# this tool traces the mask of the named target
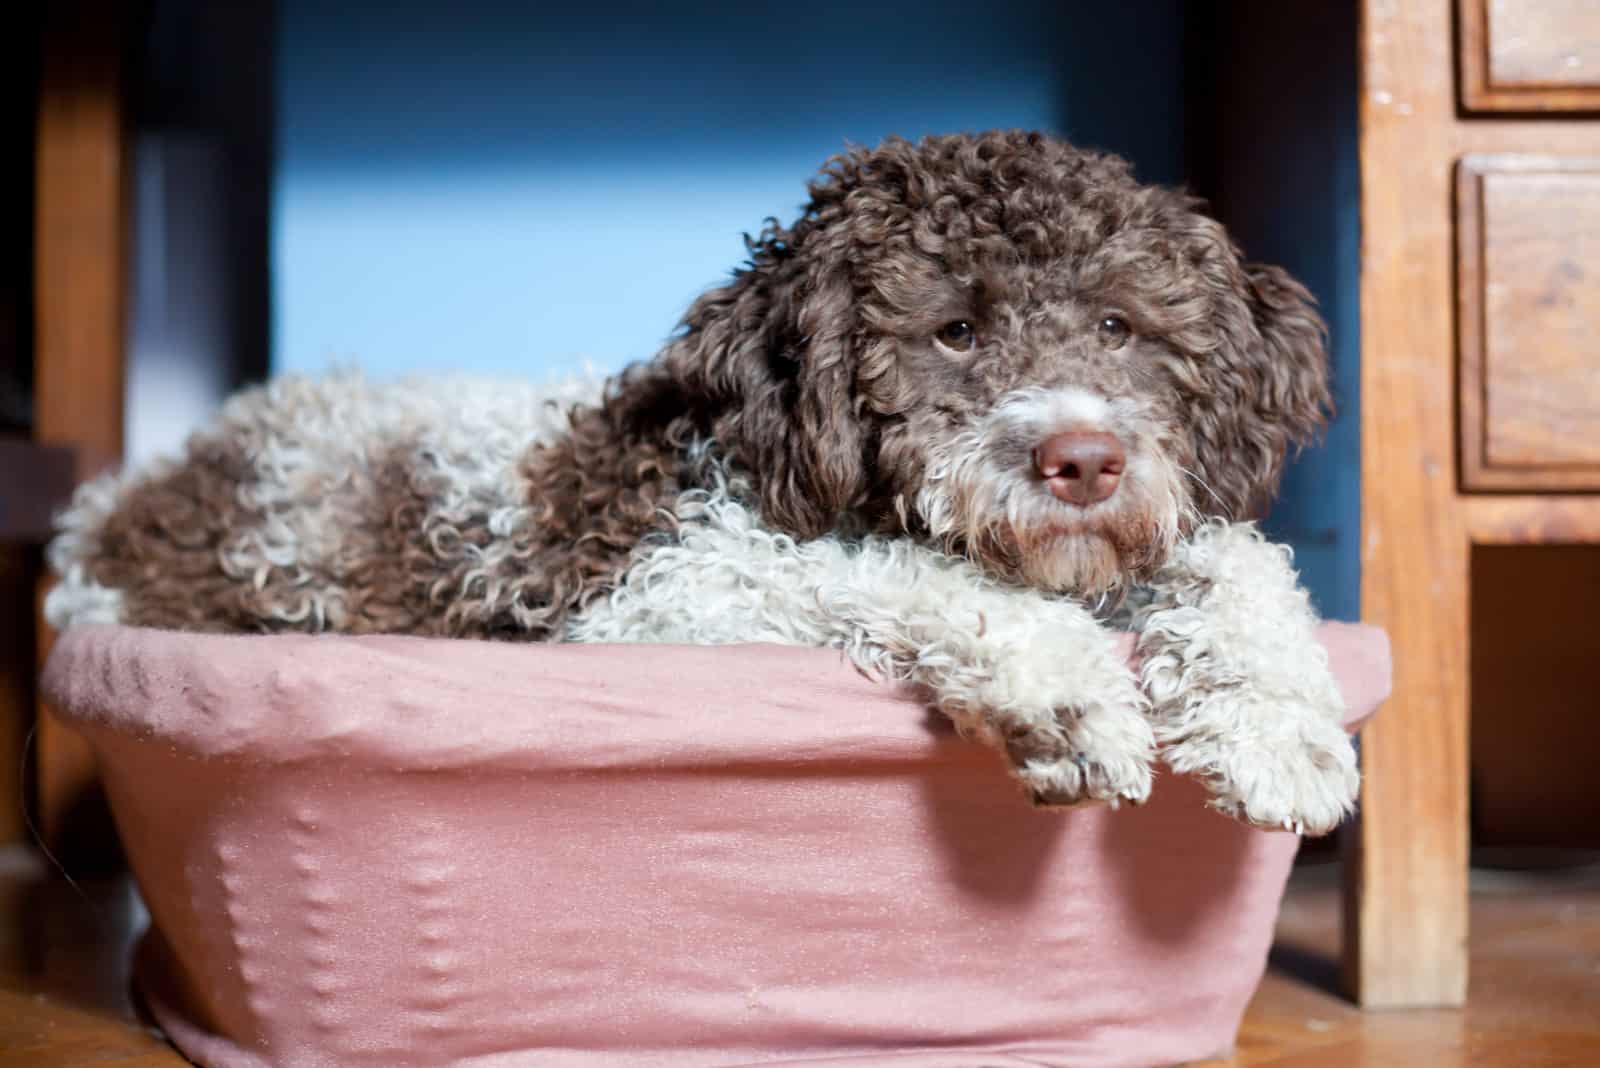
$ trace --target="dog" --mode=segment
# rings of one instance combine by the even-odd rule
[[[1246,263],[1221,226],[1184,192],[1136,183],[1126,162],[1032,132],[996,131],[852,148],[824,166],[798,219],[746,239],[748,263],[696,301],[661,352],[602,383],[574,380],[545,388],[465,379],[381,384],[353,375],[282,379],[237,395],[179,458],[82,486],[49,555],[62,580],[46,602],[52,623],[108,622],[205,631],[384,632],[542,641],[777,641],[836,646],[871,674],[916,685],[963,731],[999,749],[1037,804],[1145,800],[1154,756],[1205,781],[1219,809],[1254,824],[1321,834],[1351,810],[1359,779],[1338,692],[1287,551],[1266,541],[1251,522],[1272,497],[1289,450],[1314,439],[1330,414],[1325,328],[1307,291],[1279,268]],[[1139,668],[1130,672],[1119,628],[1136,634]]]

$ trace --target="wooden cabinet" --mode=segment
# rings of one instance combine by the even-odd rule
[[[1347,839],[1352,913],[1347,932],[1351,987],[1365,1006],[1455,1005],[1465,1000],[1471,708],[1494,694],[1474,672],[1481,663],[1499,662],[1516,679],[1515,646],[1496,637],[1573,589],[1541,585],[1531,568],[1519,613],[1482,597],[1484,547],[1497,546],[1497,574],[1518,572],[1517,554],[1600,541],[1600,2],[1586,0],[1362,0],[1360,40],[1362,546],[1362,616],[1390,631],[1395,668],[1393,697],[1362,738],[1363,798],[1359,822]],[[1530,723],[1549,711],[1518,706],[1518,738],[1546,739]]]
[[[1462,107],[1470,111],[1571,111],[1600,110],[1600,5],[1591,0],[1461,0],[1459,16],[1461,88]]]
[[[1457,285],[1462,483],[1467,490],[1600,490],[1600,235],[1600,159],[1528,156],[1468,155],[1457,165]]]

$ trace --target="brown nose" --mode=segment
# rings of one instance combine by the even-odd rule
[[[1085,506],[1108,499],[1115,493],[1126,464],[1125,450],[1114,435],[1098,432],[1067,432],[1053,435],[1036,447],[1033,456],[1035,466],[1053,496],[1064,502]]]

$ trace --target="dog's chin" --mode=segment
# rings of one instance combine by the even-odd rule
[[[1102,532],[1091,530],[1072,531],[1043,531],[1020,541],[1017,559],[1021,580],[1029,586],[1053,592],[1092,596],[1124,588],[1134,577],[1134,570],[1114,540]]]
[[[1115,509],[1067,519],[1056,513],[1012,532],[1015,574],[1027,585],[1054,592],[1091,597],[1124,590],[1146,578],[1164,561],[1170,548],[1172,525],[1141,509]]]

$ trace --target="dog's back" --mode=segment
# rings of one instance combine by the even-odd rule
[[[520,467],[530,447],[564,433],[571,405],[596,397],[598,380],[576,378],[548,385],[470,378],[373,382],[351,373],[315,378],[290,376],[234,396],[215,421],[191,437],[183,456],[94,480],[80,488],[50,549],[50,562],[62,580],[47,599],[46,614],[53,625],[104,622],[204,631],[320,630],[486,635],[511,625],[521,567],[506,566],[528,539],[518,536],[532,522]]]

